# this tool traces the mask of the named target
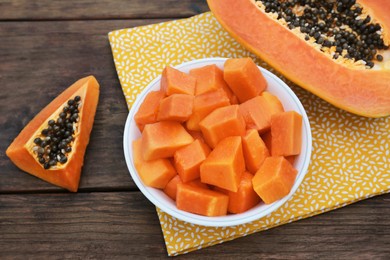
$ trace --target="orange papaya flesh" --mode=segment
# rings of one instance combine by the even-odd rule
[[[223,79],[223,75],[221,70],[214,64],[210,65],[204,66],[203,67],[197,68],[190,70],[189,74],[194,77],[196,78],[196,84],[195,95],[198,95],[222,88],[226,84]]]
[[[132,147],[133,149],[133,159],[134,165],[141,179],[145,185],[156,188],[164,189],[170,180],[177,174],[175,169],[171,163],[168,159],[159,159],[147,161],[143,160],[142,147],[142,138],[133,141]]]
[[[227,209],[228,205],[229,197],[225,194],[208,189],[206,189],[182,183],[177,185],[177,189],[176,204],[178,209],[197,214],[205,216],[222,216],[227,214]]]
[[[204,143],[196,139],[194,142],[184,147],[177,150],[174,154],[174,164],[181,179],[184,183],[200,178],[200,165],[206,158],[210,152],[210,148]]]
[[[267,132],[262,134],[261,137],[261,138],[266,146],[268,150],[270,155],[272,155],[272,138],[271,131],[267,131]],[[291,155],[289,156],[283,156],[287,159],[285,160],[289,161],[293,166],[298,155]]]
[[[134,117],[134,119],[137,125],[141,132],[143,131],[144,125],[157,122],[157,115],[160,104],[160,101],[165,97],[165,93],[161,91],[152,91],[147,94],[145,98]]]
[[[275,101],[273,97],[257,96],[239,105],[240,112],[243,116],[247,127],[247,129],[255,129],[261,133],[266,131],[270,129],[271,125],[271,116],[274,114],[285,111],[277,104],[275,106]]]
[[[201,130],[204,136],[205,141],[211,148],[215,148],[219,141],[227,137],[232,136],[241,136],[245,134],[245,129],[246,127],[244,119],[239,111],[239,105],[229,105],[231,106],[222,107],[215,110],[203,119],[199,124]]]
[[[226,60],[224,67],[224,78],[230,88],[237,97],[239,102],[242,103],[250,99],[255,97],[265,90],[267,86],[267,82],[259,69],[256,65],[251,58],[237,58],[235,59],[230,59]]]
[[[174,94],[184,94],[193,95],[195,94],[196,80],[194,77],[169,66],[167,66],[163,71],[161,81],[161,90],[165,92],[167,96]]]
[[[293,155],[289,156],[284,156],[287,161],[292,165],[294,165],[297,155]]]
[[[269,110],[271,115],[274,114],[285,111],[284,110],[284,108],[282,104],[279,99],[279,98],[267,91],[263,91],[261,94],[261,95],[267,102],[268,110]]]
[[[279,156],[277,155],[286,156],[297,155],[301,152],[302,136],[302,116],[298,113],[294,111],[288,111],[273,115],[271,119],[271,135],[272,156]]]
[[[22,170],[50,183],[74,192],[78,190],[79,182],[86,149],[89,142],[90,134],[92,129],[99,97],[99,85],[93,75],[79,80],[65,90],[35,116],[24,128],[11,144],[6,151],[7,155],[14,164]],[[68,120],[71,126],[67,127],[69,134],[56,136],[57,130],[61,129],[65,126],[61,121]],[[49,147],[54,137],[56,137],[56,150],[60,150],[62,154],[55,154],[54,150]],[[72,109],[70,104],[67,102],[72,102]],[[72,115],[69,111],[74,111]]]
[[[197,68],[190,70],[190,74],[196,78],[196,86],[195,95],[198,95],[219,89],[223,89],[228,97],[231,104],[237,104],[238,102],[237,97],[233,93],[225,81],[223,75],[223,71],[214,64],[210,65],[204,66],[203,67]]]
[[[200,166],[200,178],[202,182],[235,192],[237,191],[240,179],[242,174],[245,170],[245,162],[242,148],[241,137],[237,136],[232,136],[224,139],[214,148],[204,162]]]
[[[252,208],[258,204],[261,200],[257,193],[253,190],[252,180],[254,175],[248,172],[244,172],[242,175],[237,192],[228,191],[221,188],[216,187],[215,190],[226,194],[229,196],[228,212],[234,214],[242,213]]]
[[[203,133],[202,135],[201,131],[197,131],[189,130],[186,127],[186,131],[195,139],[193,140],[198,140],[204,143],[205,142],[203,137]]]
[[[157,118],[158,121],[168,120],[182,122],[186,121],[192,113],[194,96],[185,94],[173,94],[161,100],[158,111]]]
[[[189,144],[195,140],[193,138],[179,122],[169,121],[162,121],[152,124],[147,124],[144,129],[142,135],[142,152],[144,160],[146,161],[165,158],[172,157],[176,150]]]
[[[183,183],[179,175],[177,175],[171,179],[167,184],[163,190],[165,194],[173,200],[176,201],[177,187],[177,185]],[[185,183],[192,186],[199,187],[205,189],[209,189],[208,185],[201,182],[200,179],[196,179]]]
[[[193,112],[187,121],[186,124],[187,129],[196,131],[200,131],[199,122],[203,119],[214,110],[220,107],[226,106],[230,105],[230,102],[226,92],[221,89],[217,89],[217,90],[209,92],[199,95],[195,96],[193,106]]]
[[[176,201],[177,187],[177,186],[179,183],[183,183],[179,175],[176,175],[167,183],[163,190],[164,193],[173,200]]]
[[[200,178],[193,180],[186,183],[186,184],[199,187],[205,189],[210,189],[209,185],[205,184],[206,183],[201,182]]]
[[[382,62],[373,60],[374,68],[369,70],[361,61],[355,62],[342,57],[334,60],[332,52],[325,48],[321,48],[312,43],[316,39],[308,37],[308,41],[304,40],[307,35],[300,33],[299,29],[290,30],[285,24],[266,13],[254,1],[242,0],[207,0],[209,7],[219,22],[237,41],[293,82],[335,106],[355,114],[370,117],[381,117],[390,115],[390,89],[388,83],[390,79],[390,63],[387,57],[389,50],[380,50],[385,58]],[[388,45],[390,41],[390,20],[389,16],[390,10],[390,2],[383,0],[376,1],[358,0],[356,4],[361,4],[368,15],[382,26],[382,38],[384,43]]]
[[[268,150],[271,155],[272,153],[272,137],[271,132],[270,130],[266,132],[261,134],[260,136],[262,139]]]
[[[266,157],[271,156],[265,144],[261,138],[256,130],[252,129],[247,131],[245,136],[242,137],[242,144],[243,152],[245,160],[246,167],[249,172],[253,174],[259,169]]]
[[[252,180],[253,188],[255,191],[266,204],[272,203],[286,196],[290,191],[295,181],[297,171],[285,158],[281,156],[275,157],[267,157],[264,162],[256,173]]]

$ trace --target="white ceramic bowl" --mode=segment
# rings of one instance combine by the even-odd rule
[[[163,211],[178,219],[195,224],[207,226],[230,226],[242,224],[264,217],[274,211],[286,202],[295,192],[305,176],[310,161],[312,146],[312,137],[308,117],[302,105],[297,97],[291,89],[281,80],[269,71],[259,67],[268,83],[267,91],[277,96],[283,104],[285,110],[295,110],[303,116],[302,139],[302,150],[300,154],[296,159],[294,165],[298,172],[295,182],[290,192],[287,196],[280,200],[268,205],[261,203],[255,207],[241,214],[234,214],[217,217],[206,217],[190,213],[177,209],[175,202],[171,199],[161,190],[145,186],[138,175],[133,162],[132,150],[131,145],[133,141],[141,136],[134,120],[135,115],[148,92],[159,89],[161,76],[159,76],[150,83],[138,96],[130,111],[126,122],[124,134],[124,152],[125,158],[131,177],[141,191],[152,203]],[[192,69],[212,64],[216,64],[219,68],[223,69],[226,58],[206,58],[187,62],[175,67],[180,70],[187,73]]]

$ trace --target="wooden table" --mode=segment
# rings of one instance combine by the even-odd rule
[[[123,128],[128,112],[115,70],[107,35],[112,30],[149,24],[191,16],[208,10],[207,4],[200,0],[161,1],[119,0],[38,1],[22,0],[0,0],[0,170],[0,258],[40,259],[53,258],[67,258],[78,259],[91,258],[106,259],[117,258],[166,257],[166,250],[155,208],[138,190],[129,175],[124,158],[122,144]],[[342,209],[252,235],[219,245],[196,251],[181,257],[186,258],[222,257],[265,258],[333,258],[390,259],[390,193],[360,202]],[[101,85],[101,97],[91,138],[86,154],[79,192],[75,194],[67,192],[22,172],[9,161],[5,154],[6,148],[28,121],[66,87],[79,78],[91,74],[95,75]]]

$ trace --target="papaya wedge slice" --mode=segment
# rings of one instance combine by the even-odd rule
[[[65,90],[43,109],[30,121],[13,141],[5,152],[10,159],[17,167],[26,172],[50,183],[66,189],[75,193],[78,189],[82,166],[87,145],[88,145],[99,97],[99,84],[93,76],[89,76],[79,80]]]
[[[381,25],[381,39],[387,47],[381,50],[380,62],[374,58],[374,62],[365,63],[361,66],[345,62],[343,58],[337,59],[323,52],[313,41],[294,30],[284,24],[261,8],[258,3],[253,0],[207,0],[209,8],[220,23],[238,42],[278,71],[291,81],[337,107],[358,115],[369,117],[382,117],[390,115],[390,50],[387,50],[390,40],[390,1],[384,0],[369,1],[365,0],[355,1],[363,10],[363,14],[368,14],[372,20]],[[371,64],[371,68],[364,65]]]

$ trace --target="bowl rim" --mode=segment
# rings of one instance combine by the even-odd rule
[[[302,125],[302,129],[306,134],[306,143],[302,137],[302,142],[306,144],[306,147],[302,166],[297,176],[290,193],[281,199],[271,204],[265,205],[267,207],[259,212],[255,210],[249,215],[239,218],[240,214],[235,214],[219,217],[211,217],[203,216],[183,211],[176,208],[174,209],[162,202],[150,192],[157,189],[144,185],[137,172],[134,165],[132,155],[132,149],[130,143],[130,130],[135,124],[133,121],[134,116],[146,95],[149,91],[153,90],[153,86],[161,80],[161,74],[153,80],[137,95],[136,99],[131,107],[127,117],[124,130],[123,143],[124,154],[127,167],[132,178],[136,185],[147,199],[164,212],[180,220],[194,224],[206,226],[221,227],[233,226],[247,223],[265,216],[271,213],[280,207],[291,198],[298,188],[306,175],[310,161],[312,149],[312,137],[310,125],[305,109],[296,95],[285,82],[271,72],[264,68],[258,66],[262,73],[276,82],[289,96],[298,108],[303,120]],[[173,67],[179,70],[188,67],[198,64],[209,65],[214,64],[223,63],[229,58],[204,58],[189,61]]]

